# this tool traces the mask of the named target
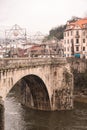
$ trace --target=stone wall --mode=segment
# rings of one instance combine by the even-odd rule
[[[71,68],[72,69],[77,70],[77,71],[82,73],[86,71],[84,70],[87,70],[87,60],[86,59],[74,58],[67,58],[67,62],[70,64]]]
[[[74,94],[77,95],[84,95],[82,94],[87,95],[87,60],[86,59],[74,58],[67,58],[67,60],[69,63],[71,67],[73,75],[74,75]]]

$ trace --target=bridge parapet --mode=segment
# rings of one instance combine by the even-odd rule
[[[5,69],[12,68],[16,68],[20,67],[23,68],[21,67],[32,66],[42,65],[49,64],[63,64],[67,63],[66,60],[67,59],[63,57],[61,58],[62,57],[58,58],[54,58],[50,57],[52,58],[6,58],[0,59],[0,70]]]

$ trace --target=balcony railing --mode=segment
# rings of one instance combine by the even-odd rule
[[[80,38],[80,36],[81,35],[77,34],[76,33],[75,38]]]

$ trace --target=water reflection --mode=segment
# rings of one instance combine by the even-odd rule
[[[30,116],[30,121],[28,116],[27,119],[26,117],[27,121],[31,122],[31,125],[32,129],[30,130],[52,130],[59,129],[60,130],[64,128],[62,127],[68,126],[68,122],[70,118],[68,118],[69,114],[69,112],[63,112],[65,111],[61,112],[44,112],[34,111],[30,110],[31,115]],[[67,121],[65,121],[64,116],[68,117],[67,118]],[[27,114],[26,112],[25,116]],[[33,121],[33,125],[32,123]],[[30,124],[29,125],[30,127]],[[28,128],[28,125],[27,126]]]
[[[25,107],[20,104],[18,100],[15,96],[15,93],[11,92],[13,93],[8,94],[10,95],[6,98],[5,105],[5,130],[87,130],[87,104],[76,103],[75,105],[75,109],[71,111],[63,111],[49,112],[45,112],[34,110],[30,110],[30,109]],[[1,128],[0,130],[2,130]]]

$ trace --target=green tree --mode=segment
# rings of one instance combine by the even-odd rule
[[[49,32],[49,36],[52,37],[56,37],[58,40],[63,39],[63,33],[66,27],[66,25],[61,25],[55,28],[50,30]]]

